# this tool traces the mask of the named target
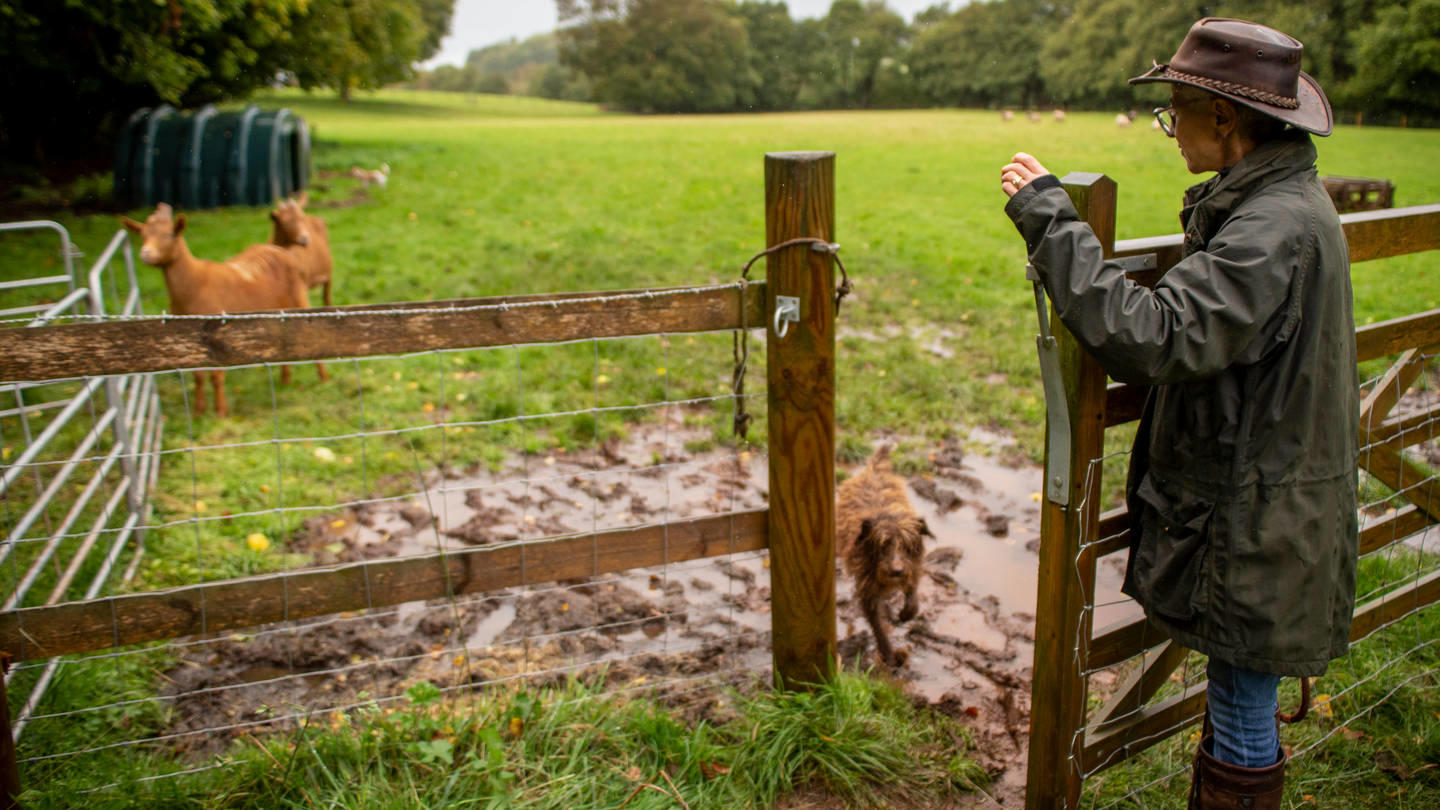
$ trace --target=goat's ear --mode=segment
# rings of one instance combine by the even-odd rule
[[[122,226],[127,230],[137,235],[141,234],[143,230],[143,225],[140,223],[127,217],[122,216],[121,219]]]
[[[185,215],[181,214],[175,217],[173,233],[174,236],[180,236],[186,226],[186,219]]]
[[[936,537],[929,527],[925,519],[922,517],[917,519],[920,534],[934,539]]]

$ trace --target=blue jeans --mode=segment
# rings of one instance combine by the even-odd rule
[[[1281,756],[1275,714],[1278,707],[1277,692],[1280,676],[1241,668],[1212,658],[1208,662],[1208,709],[1213,731],[1213,756],[1222,762],[1252,768],[1266,767],[1275,764]]]

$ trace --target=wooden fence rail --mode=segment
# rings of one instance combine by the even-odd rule
[[[802,243],[767,256],[767,280],[696,288],[616,291],[333,308],[209,319],[163,318],[0,330],[0,380],[29,382],[93,376],[689,332],[765,329],[770,473],[769,508],[648,526],[207,583],[168,590],[0,612],[0,660],[28,660],[226,631],[281,621],[508,588],[769,548],[772,553],[772,652],[776,678],[789,685],[810,684],[832,672],[835,658],[834,507],[834,256]],[[765,155],[766,238],[771,245],[801,237],[834,242],[834,153],[806,152]],[[799,300],[798,320],[787,324],[782,337],[771,325],[777,293]],[[1,748],[0,789],[14,772],[14,759]]]
[[[74,377],[408,353],[600,338],[727,330],[763,324],[766,300],[763,280],[745,286],[743,297],[733,288],[633,290],[320,308],[224,318],[152,318],[118,322],[69,324],[39,329],[0,329],[0,380],[39,381]]]
[[[448,598],[732,554],[767,548],[766,509],[637,528],[552,538],[489,548],[473,548],[205,583],[157,592],[129,594],[0,613],[0,654],[21,661],[184,637],[198,636],[272,623],[431,599]]]
[[[1078,346],[1060,321],[1052,317],[1051,329],[1060,345],[1071,438],[1070,506],[1043,503],[1027,799],[1027,809],[1077,807],[1085,776],[1124,761],[1201,718],[1205,704],[1205,683],[1192,684],[1177,695],[1149,704],[1189,653],[1141,619],[1128,619],[1091,632],[1096,565],[1102,557],[1129,548],[1128,518],[1123,508],[1100,515],[1096,505],[1103,430],[1138,420],[1148,387],[1108,383],[1099,363]],[[1360,467],[1412,502],[1382,519],[1368,522],[1359,540],[1361,554],[1372,553],[1440,523],[1440,484],[1402,456],[1401,449],[1440,436],[1440,406],[1394,418],[1388,412],[1440,349],[1440,312],[1431,310],[1360,328],[1356,335],[1360,363],[1397,355],[1401,357],[1365,397],[1362,408]],[[1440,204],[1341,215],[1352,263],[1440,249]],[[1108,257],[1156,256],[1155,269],[1131,274],[1135,282],[1151,286],[1181,259],[1181,234],[1115,242],[1115,183],[1100,175],[1076,173],[1063,179],[1082,218],[1091,224]],[[1350,637],[1358,639],[1440,599],[1440,574],[1430,574],[1356,607]],[[1088,674],[1143,655],[1145,659],[1121,682],[1104,705],[1086,715]]]

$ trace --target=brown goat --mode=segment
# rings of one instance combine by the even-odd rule
[[[294,258],[286,250],[270,245],[253,245],[225,262],[198,259],[191,254],[182,234],[186,226],[185,215],[173,216],[169,205],[161,203],[143,224],[122,216],[123,227],[142,238],[140,260],[162,269],[172,313],[183,315],[232,313],[264,310],[305,308],[309,305],[306,285]],[[223,385],[225,371],[217,369],[209,372],[215,399],[217,416],[229,415]],[[205,411],[204,374],[196,374],[195,409],[198,413]],[[290,368],[282,365],[282,382],[290,382]],[[328,378],[323,365],[317,362],[321,381]]]
[[[323,298],[325,306],[333,306],[331,289],[333,261],[326,223],[320,217],[306,214],[302,209],[308,202],[308,194],[303,191],[298,198],[282,200],[277,209],[270,214],[273,225],[270,243],[288,250],[296,257],[308,287],[313,288],[323,285]]]
[[[836,549],[846,571],[854,579],[856,596],[873,631],[879,656],[887,665],[901,666],[906,658],[892,649],[880,609],[894,593],[903,591],[904,603],[897,620],[904,622],[914,618],[919,608],[917,590],[922,571],[924,551],[922,536],[934,537],[924,519],[915,512],[909,501],[904,480],[894,473],[887,446],[877,451],[861,472],[843,482],[837,489]]]

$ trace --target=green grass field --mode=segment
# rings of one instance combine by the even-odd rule
[[[729,282],[763,242],[763,155],[768,151],[819,149],[836,152],[837,239],[856,288],[841,314],[837,377],[838,444],[844,459],[857,460],[879,432],[899,437],[902,468],[921,469],[934,442],[981,425],[1013,432],[1032,459],[1040,460],[1043,408],[1033,347],[1034,311],[1019,238],[1004,215],[997,170],[1016,150],[1030,151],[1056,172],[1103,171],[1119,183],[1119,239],[1174,232],[1180,194],[1191,181],[1172,142],[1145,124],[1119,130],[1107,114],[1076,114],[1064,122],[1001,121],[998,114],[974,111],[833,112],[740,116],[640,117],[601,114],[594,106],[521,98],[385,92],[348,103],[293,92],[261,98],[262,107],[288,106],[310,122],[318,174],[386,163],[393,169],[388,189],[353,207],[312,208],[329,222],[335,260],[335,302],[350,304]],[[531,421],[523,437],[515,424],[437,429],[436,421],[483,423],[510,417],[722,395],[727,388],[731,352],[727,335],[671,341],[657,339],[340,364],[332,384],[316,385],[311,368],[300,367],[293,388],[277,387],[263,369],[230,373],[233,419],[186,419],[184,393],[173,374],[162,378],[169,449],[221,447],[242,441],[297,440],[292,443],[171,455],[162,467],[160,522],[198,518],[206,542],[195,544],[192,531],[144,569],[146,587],[234,575],[267,566],[246,554],[240,540],[253,531],[284,535],[294,525],[262,517],[207,524],[225,513],[246,516],[287,504],[337,504],[373,488],[374,480],[453,460],[497,462],[498,446],[567,447],[624,430],[625,412]],[[1394,178],[1399,206],[1440,200],[1440,174],[1398,168],[1432,165],[1440,156],[1440,131],[1345,127],[1319,143],[1322,173]],[[1356,322],[1365,323],[1440,306],[1440,275],[1424,254],[1355,266]],[[196,256],[221,259],[269,236],[266,208],[191,212],[187,238]],[[54,271],[54,239],[0,237],[0,280]],[[93,258],[119,225],[115,216],[60,217],[82,249]],[[380,427],[414,430],[385,440],[331,442],[341,465],[318,464],[313,440]],[[139,265],[146,312],[161,313],[167,305],[159,271]],[[349,199],[355,181],[321,176],[316,201]],[[729,441],[728,416],[718,407],[711,418],[716,442]],[[15,445],[20,430],[8,428],[0,440]],[[750,438],[763,441],[763,419]]]
[[[997,113],[964,111],[842,112],[752,116],[646,117],[603,115],[591,106],[527,99],[388,92],[346,104],[294,93],[261,98],[263,107],[287,106],[306,117],[314,132],[316,168],[392,165],[390,188],[365,205],[324,212],[333,236],[339,304],[708,283],[735,279],[740,264],[763,245],[762,155],[768,151],[822,149],[837,152],[837,237],[857,288],[843,314],[839,386],[841,436],[863,436],[881,427],[928,439],[966,426],[990,425],[1015,431],[1036,455],[1040,411],[1032,346],[1033,303],[1022,274],[1023,248],[1002,210],[997,169],[1018,149],[1036,154],[1052,171],[1105,171],[1119,185],[1119,239],[1175,232],[1179,195],[1191,181],[1172,142],[1144,124],[1120,131],[1106,114],[1077,114],[1062,123],[1001,122]],[[1393,178],[1399,206],[1440,200],[1440,174],[1414,170],[1440,159],[1440,131],[1341,127],[1334,137],[1319,140],[1322,173]],[[1431,260],[1422,256],[1355,267],[1357,319],[1361,323],[1440,305],[1440,274],[1425,271]],[[239,208],[192,213],[189,241],[197,256],[221,258],[269,235],[263,210]],[[61,218],[92,257],[118,224],[112,217]],[[7,256],[0,278],[41,271],[45,256],[18,248],[13,238],[0,243]],[[159,273],[142,267],[147,312],[166,306]],[[953,359],[914,350],[940,336]],[[341,179],[333,196],[343,197],[352,181]]]
[[[1180,194],[1191,183],[1173,143],[1141,122],[1122,131],[1108,114],[1071,114],[1066,122],[1002,122],[997,113],[970,111],[833,112],[739,116],[639,117],[606,114],[591,106],[526,99],[396,92],[362,96],[350,104],[291,92],[262,97],[263,108],[290,107],[312,127],[314,167],[322,173],[390,164],[389,187],[354,207],[310,208],[328,220],[335,259],[335,303],[343,305],[532,293],[711,284],[735,280],[744,261],[763,247],[763,155],[770,151],[829,150],[836,152],[837,240],[855,288],[841,313],[837,378],[839,451],[854,460],[881,434],[900,438],[902,464],[923,470],[928,447],[981,425],[1014,433],[1036,461],[1042,453],[1043,409],[1033,344],[1034,312],[1021,243],[1003,212],[998,170],[1015,151],[1029,151],[1055,172],[1102,171],[1119,183],[1119,239],[1174,233]],[[575,447],[626,429],[626,411],[535,420],[526,429],[494,419],[721,395],[729,388],[730,337],[700,336],[335,363],[335,381],[321,386],[303,365],[291,387],[273,387],[264,368],[230,374],[231,420],[186,417],[184,390],[173,374],[161,377],[168,451],[156,497],[156,530],[133,588],[149,589],[272,570],[300,560],[246,547],[247,534],[285,537],[305,515],[275,517],[276,507],[315,504],[318,512],[382,488],[383,480],[448,463],[498,462],[506,451]],[[1319,144],[1321,173],[1391,178],[1399,206],[1440,201],[1440,173],[1416,169],[1440,164],[1440,131],[1343,127]],[[1358,324],[1440,307],[1440,277],[1433,253],[1358,265],[1353,270]],[[221,259],[269,236],[266,208],[188,212],[187,240],[196,256]],[[0,236],[0,281],[55,271],[53,239]],[[93,259],[119,225],[115,215],[59,216],[77,244]],[[163,312],[167,300],[158,270],[139,265],[146,312]],[[345,200],[355,188],[350,179],[319,177],[315,201]],[[731,442],[724,407],[705,417],[717,442]],[[378,426],[414,431],[370,440],[334,439]],[[1405,750],[1434,759],[1435,723]],[[1428,678],[1419,690],[1424,713],[1440,710]],[[0,437],[8,458],[19,444],[19,430],[9,423]],[[752,364],[752,392],[763,388],[762,361]],[[18,293],[0,291],[0,303],[26,303]],[[750,437],[763,443],[763,420]]]

